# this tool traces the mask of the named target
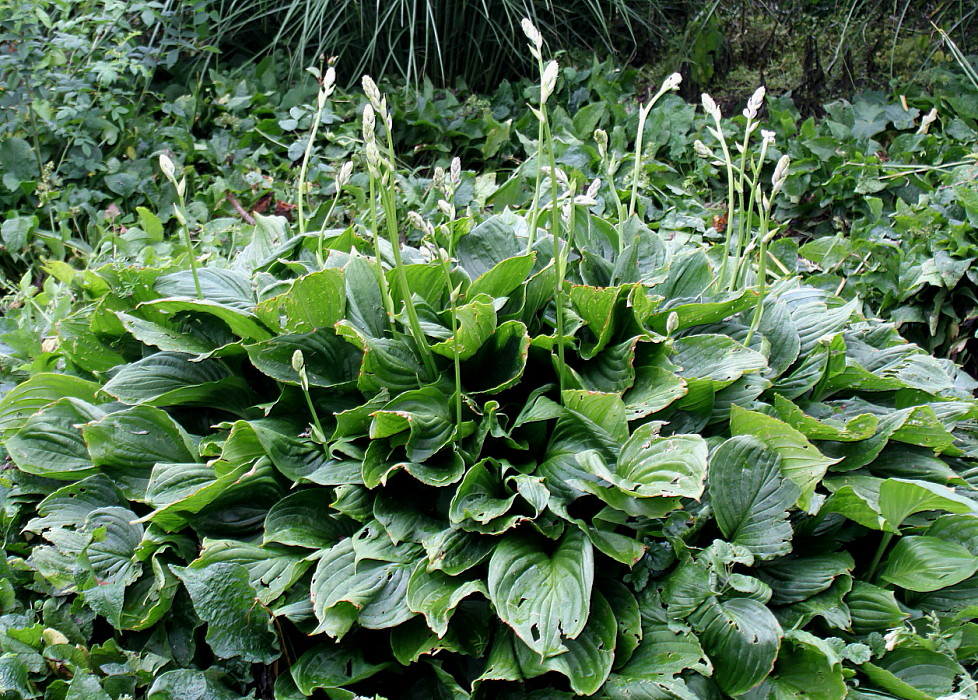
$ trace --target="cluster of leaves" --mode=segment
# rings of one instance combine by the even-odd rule
[[[12,463],[4,473],[1,684],[14,698],[271,697],[386,695],[394,697],[627,697],[934,698],[969,689],[978,653],[978,575],[976,476],[971,460],[978,452],[972,379],[899,338],[892,326],[860,317],[855,304],[792,280],[781,280],[761,301],[754,287],[718,292],[713,259],[700,247],[658,235],[635,218],[616,223],[572,205],[561,225],[573,240],[556,240],[541,231],[530,247],[525,218],[513,213],[454,220],[427,231],[424,242],[453,252],[404,247],[401,265],[360,227],[291,237],[284,218],[262,218],[229,266],[200,269],[201,296],[188,270],[111,265],[81,273],[71,282],[89,302],[70,316],[59,337],[63,373],[40,372],[7,393],[0,405],[0,428]],[[412,305],[424,331],[420,344],[407,319]],[[383,309],[393,289],[393,315]]]

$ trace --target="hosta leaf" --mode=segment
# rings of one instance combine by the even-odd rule
[[[93,510],[88,514],[84,527],[92,536],[92,541],[85,549],[85,555],[89,564],[99,583],[108,582],[120,583],[124,586],[129,585],[140,575],[142,567],[136,560],[136,550],[142,540],[143,530],[141,525],[132,523],[136,515],[127,508],[109,507]]]
[[[335,644],[322,644],[305,652],[289,670],[299,690],[306,696],[312,695],[316,689],[330,689],[339,688],[368,678],[388,667],[390,663],[372,664],[365,661],[360,651]]]
[[[799,493],[797,486],[782,477],[780,471],[780,457],[752,436],[737,436],[724,443],[713,454],[710,461],[710,496],[718,526],[729,541],[747,547],[758,559],[769,559],[786,554],[791,550],[792,528],[787,519],[787,511],[797,500]]]
[[[17,432],[6,440],[5,448],[18,468],[25,472],[55,479],[76,479],[92,475],[96,470],[90,457],[79,426],[102,417],[103,413],[95,407],[76,399],[62,399],[30,417]]]
[[[316,549],[326,549],[353,532],[348,523],[330,517],[327,510],[332,500],[332,492],[326,488],[303,490],[289,495],[276,503],[269,511],[264,524],[263,544],[274,543]]]
[[[567,650],[562,640],[576,638],[584,628],[588,618],[594,572],[592,546],[580,531],[568,530],[549,554],[541,548],[541,541],[520,535],[509,535],[497,544],[489,563],[488,586],[490,598],[500,618],[516,632],[520,639],[543,658],[559,654]]]
[[[84,523],[89,513],[99,508],[116,507],[123,507],[129,504],[122,493],[108,477],[98,474],[67,485],[53,492],[37,505],[37,518],[30,520],[24,529],[33,532],[39,533],[45,529],[69,527]]]
[[[883,579],[906,590],[922,592],[934,591],[959,583],[978,571],[978,559],[962,546],[951,542],[946,542],[930,536],[908,536],[900,539],[887,556],[887,563],[880,575]]]
[[[934,510],[955,513],[971,513],[978,516],[978,502],[961,495],[946,487],[923,481],[900,479],[886,479],[880,486],[879,506],[882,516],[897,530],[906,518],[915,513]]]
[[[578,285],[571,285],[569,295],[569,299],[575,310],[593,335],[592,339],[582,348],[581,355],[582,359],[591,359],[606,346],[615,327],[615,308],[620,297],[626,292],[624,287],[594,287]]]
[[[652,422],[638,427],[621,448],[612,482],[621,489],[642,497],[676,496],[698,499],[703,494],[708,452],[706,442],[699,435],[681,435],[662,437],[657,434],[660,427]]]
[[[479,393],[494,394],[513,386],[522,376],[526,366],[530,343],[530,339],[525,325],[519,321],[512,320],[501,323],[492,335],[479,349],[475,354],[462,364],[462,383],[468,393]]]
[[[450,528],[424,539],[422,543],[428,558],[428,571],[440,570],[451,576],[456,576],[478,565],[488,558],[498,540],[493,538],[458,529]]]
[[[617,441],[624,442],[628,437],[628,427],[626,421],[626,409],[620,394],[589,391],[566,390],[561,393],[564,407],[581,414],[602,428]]]
[[[205,540],[200,555],[190,566],[195,569],[205,569],[216,564],[232,564],[242,566],[247,573],[251,587],[257,592],[257,597],[264,605],[269,605],[290,589],[310,566],[311,562],[306,560],[304,552],[274,545],[260,546],[236,540]]]
[[[477,279],[505,260],[519,256],[525,252],[524,247],[518,240],[512,226],[502,214],[489,218],[475,227],[458,241],[458,250],[459,262],[472,279]]]
[[[331,328],[344,317],[346,294],[343,270],[335,268],[329,268],[311,273],[294,280],[288,290],[258,304],[255,313],[265,325],[278,331],[292,334],[309,333],[325,328]]]
[[[262,448],[279,472],[292,481],[300,483],[311,483],[323,486],[337,486],[345,484],[361,483],[361,463],[351,460],[335,459],[326,454],[321,446],[309,440],[300,439],[274,430],[258,421],[253,421],[246,424],[260,442]]]
[[[555,671],[567,677],[573,690],[580,695],[591,695],[598,691],[610,674],[614,658],[617,625],[614,613],[604,596],[599,591],[594,591],[590,606],[590,614],[584,628],[576,638],[565,640],[567,651],[541,660],[529,647],[516,639],[514,643],[523,673],[529,678],[546,671]]]
[[[223,305],[245,312],[254,308],[255,296],[250,279],[245,275],[232,270],[215,267],[205,267],[198,270],[198,276],[204,300]],[[180,271],[162,276],[155,280],[155,289],[161,296],[182,297],[193,299],[197,298],[196,287],[193,276],[189,270]]]
[[[168,531],[178,530],[187,523],[190,514],[198,513],[228,490],[230,486],[246,477],[250,470],[248,465],[231,466],[220,462],[216,465],[197,463],[158,463],[154,468],[147,487],[146,502],[156,509],[139,520],[155,523]],[[221,473],[216,472],[215,466],[222,466]]]
[[[450,441],[455,429],[449,407],[442,392],[432,387],[404,392],[381,409],[373,414],[373,421],[370,428],[370,437],[374,439],[388,437],[406,429],[409,433],[405,447],[408,459],[413,462],[423,462],[436,453]]]
[[[665,332],[669,315],[675,312],[677,324],[676,329],[681,330],[700,325],[715,323],[747,309],[753,309],[756,304],[756,292],[752,290],[745,290],[734,294],[707,300],[666,305],[650,319],[651,324],[658,332]]]
[[[159,352],[136,362],[126,365],[105,384],[103,391],[129,405],[142,404],[161,406],[204,404],[233,407],[239,406],[248,398],[250,391],[242,378],[234,376],[224,364],[215,360],[192,362],[192,356],[180,353]]]
[[[270,613],[259,604],[247,571],[242,565],[220,562],[201,568],[186,567],[172,569],[186,587],[198,616],[207,623],[207,641],[216,656],[220,658],[240,657],[245,661],[256,663],[270,663],[280,656],[277,637],[272,627]]]
[[[536,253],[531,253],[526,255],[518,255],[501,261],[472,281],[472,283],[467,292],[469,298],[483,293],[493,298],[507,297],[511,292],[524,283],[533,267],[536,259]]]
[[[458,577],[449,576],[439,571],[427,571],[426,561],[420,561],[412,572],[407,587],[407,604],[412,611],[423,614],[428,626],[439,638],[444,637],[448,630],[448,623],[455,609],[463,599],[475,593],[480,593],[484,596],[488,596],[484,583],[480,580],[465,580]]]
[[[365,335],[376,338],[381,337],[387,324],[386,314],[380,291],[380,285],[376,267],[361,257],[352,257],[346,269],[345,280],[345,287],[348,321]]]
[[[781,700],[835,700],[846,697],[847,691],[841,662],[837,655],[818,638],[806,633],[790,632],[785,637],[785,642],[782,646],[773,673],[766,682],[744,696],[749,700],[758,700],[770,698]]]
[[[803,557],[785,558],[754,570],[755,575],[770,585],[773,591],[771,604],[782,605],[802,601],[828,588],[836,577],[851,571],[855,565],[851,556],[847,553],[837,553]]]
[[[124,328],[138,340],[143,343],[160,349],[158,350],[199,355],[208,353],[215,349],[213,344],[188,333],[184,333],[158,323],[140,318],[121,312],[115,312]]]
[[[113,472],[151,469],[157,462],[192,462],[198,458],[197,449],[189,434],[165,412],[153,407],[142,405],[111,413],[96,421],[86,424],[82,431],[94,463]]]
[[[75,398],[87,403],[95,403],[98,384],[70,375],[42,372],[32,376],[27,380],[6,392],[0,402],[0,432],[21,427],[28,418],[42,408],[63,398]]]
[[[170,610],[180,582],[167,565],[161,564],[155,556],[151,561],[152,576],[144,576],[126,589],[124,604],[117,624],[113,621],[113,625],[121,629],[140,630],[147,629],[161,620]]]
[[[432,351],[444,357],[453,358],[456,354],[460,360],[466,360],[473,356],[493,333],[496,327],[496,317],[494,301],[491,297],[484,295],[477,295],[465,304],[457,307],[456,312],[457,331],[454,336],[431,346]]]
[[[319,561],[312,579],[311,594],[314,610],[319,623],[317,630],[338,638],[343,636],[358,619],[364,627],[380,628],[396,626],[413,615],[406,602],[407,584],[413,567],[409,564],[371,560],[357,561],[352,540],[348,538],[340,542],[327,551]]]
[[[139,313],[157,313],[167,318],[172,318],[180,314],[198,314],[215,319],[226,326],[233,335],[242,340],[253,342],[264,340],[272,336],[271,332],[250,312],[208,300],[202,300],[178,298],[165,298],[144,303],[138,308]]]
[[[728,695],[743,694],[762,681],[772,671],[781,643],[782,629],[769,609],[759,602],[744,597],[723,601],[712,598],[701,605],[689,619],[699,634],[699,639],[714,666],[713,678]]]
[[[498,475],[501,468],[497,460],[485,459],[469,468],[459,485],[449,507],[449,516],[454,524],[460,524],[469,519],[482,524],[487,524],[509,512],[518,495],[507,490]]]
[[[355,382],[361,363],[363,353],[338,336],[330,327],[307,333],[282,335],[245,347],[251,361],[258,370],[278,381],[296,386],[300,385],[300,376],[291,364],[295,351],[302,351],[307,380],[310,386],[321,387],[332,387]]]
[[[873,477],[853,475],[839,478],[826,479],[825,483],[833,493],[823,504],[819,512],[828,513],[838,513],[870,529],[896,531],[882,516],[879,504],[880,490],[883,480]]]
[[[758,439],[768,448],[780,456],[782,474],[799,488],[801,494],[798,500],[799,507],[808,508],[815,488],[821,480],[829,466],[837,461],[824,456],[798,431],[780,420],[760,413],[733,406],[731,410],[730,428],[733,435],[752,435]]]
[[[643,637],[628,663],[616,671],[624,679],[640,679],[657,680],[661,678],[676,675],[687,669],[695,669],[708,674],[711,668],[698,638],[689,627],[677,625],[671,625],[664,622],[651,622],[644,625]]]
[[[845,596],[845,601],[850,610],[853,631],[857,634],[867,634],[873,632],[884,632],[900,625],[902,621],[909,617],[909,613],[903,611],[897,602],[893,592],[862,581],[855,581],[851,591]]]
[[[767,368],[767,362],[763,355],[742,345],[729,337],[711,334],[682,336],[673,341],[674,355],[669,359],[683,369],[678,374],[685,379],[709,379],[713,384],[715,390],[737,379],[746,373],[759,371]]]
[[[165,672],[154,679],[147,696],[147,700],[241,700],[239,695],[222,682],[221,674],[214,671],[204,671],[179,669]]]
[[[874,684],[906,700],[931,700],[951,694],[956,677],[963,671],[960,665],[943,654],[928,650],[908,648],[894,650],[888,653],[880,660],[874,663],[863,663],[861,669]]]

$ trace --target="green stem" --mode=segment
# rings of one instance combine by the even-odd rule
[[[373,241],[381,294],[388,321],[388,325],[392,330],[393,326],[394,312],[393,301],[388,288],[381,255],[379,226],[377,218],[376,203],[376,178],[371,174],[369,178],[370,208]]]
[[[341,189],[338,185],[329,209],[324,220],[325,221],[329,221],[333,214],[337,205],[341,193]],[[317,243],[317,261],[320,268],[324,266],[323,245],[323,234],[321,230]]]
[[[189,227],[184,212],[186,207],[184,197],[177,188],[177,194],[178,204],[174,212],[177,219],[183,231],[188,252],[190,267],[198,299],[203,299],[204,297],[198,274],[193,244],[190,235]]]
[[[306,232],[306,223],[304,201],[304,195],[308,165],[316,136],[318,131],[318,127],[321,120],[325,105],[325,99],[319,99],[318,103],[318,107],[304,153],[298,180],[297,207],[297,212],[299,232],[299,236],[304,236]],[[320,266],[322,265],[321,254],[320,252]]]
[[[726,284],[727,267],[730,254],[731,235],[734,229],[735,220],[734,215],[734,190],[735,186],[734,169],[728,146],[723,134],[721,121],[718,116],[714,118],[716,124],[718,137],[723,153],[727,171],[728,187],[728,202],[727,233],[724,242],[720,274],[718,280],[719,284]],[[731,289],[734,284],[730,284]]]
[[[385,186],[381,192],[381,200],[384,210],[389,239],[392,247],[400,294],[403,300],[408,318],[410,330],[429,376],[432,381],[438,376],[433,354],[426,340],[417,315],[401,254],[399,237],[396,221],[396,205],[391,188]]]
[[[885,532],[881,538],[879,545],[867,572],[866,580],[872,580],[885,552],[894,536],[894,533],[890,532]]]
[[[313,404],[309,390],[303,386],[303,392],[307,406],[311,414],[316,430],[321,438],[325,439],[325,434],[321,424],[316,410]]]
[[[563,282],[565,273],[559,235],[559,215],[555,154],[553,148],[552,137],[549,127],[546,112],[542,112],[543,116],[541,123],[544,132],[550,169],[551,185],[551,233],[553,241],[553,255],[556,272],[556,279],[554,297],[555,303],[559,386],[562,394],[564,387],[564,352],[563,341],[564,337],[563,308]]]
[[[439,252],[439,257],[449,293],[452,335],[453,339],[453,355],[455,390],[456,431],[460,430],[462,422],[462,400],[461,383],[460,362],[458,342],[457,302],[455,292],[452,285],[448,261]]]

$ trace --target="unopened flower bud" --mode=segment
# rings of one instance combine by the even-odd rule
[[[304,365],[304,356],[302,350],[296,350],[293,354],[291,360],[291,365],[294,371],[299,372],[303,369]]]
[[[676,72],[668,76],[662,84],[661,91],[665,92],[677,90],[682,82],[682,77],[680,73]]]
[[[586,191],[586,197],[593,199],[597,196],[601,183],[600,179],[594,179]]]
[[[373,108],[369,103],[364,108],[362,118],[362,126],[364,139],[367,144],[374,142],[376,137],[375,135],[376,121],[375,112]]]
[[[541,84],[541,93],[540,100],[541,104],[545,104],[547,100],[553,93],[555,89],[559,70],[558,62],[552,60],[546,66],[543,73]]]
[[[760,86],[754,93],[748,101],[747,105],[743,112],[744,116],[750,121],[753,121],[757,116],[762,106],[766,90],[764,86]]]
[[[785,183],[787,176],[791,157],[787,154],[783,154],[779,160],[775,168],[772,178],[772,196],[782,189]]]
[[[337,188],[340,188],[349,183],[352,175],[353,165],[353,161],[346,161],[341,167],[336,177]]]
[[[700,140],[696,139],[693,144],[694,152],[699,156],[706,159],[711,160],[715,158],[715,155],[712,150],[708,147]]]
[[[450,166],[450,179],[453,186],[457,187],[461,182],[461,163],[460,158],[456,157],[452,159]]]
[[[168,180],[175,181],[175,167],[171,159],[165,153],[161,153],[159,157],[159,164],[162,171]]]
[[[378,87],[374,80],[369,75],[363,75],[361,82],[365,95],[373,108],[378,112],[382,112],[381,107],[381,95]]]
[[[600,155],[602,159],[607,155],[608,139],[608,135],[606,131],[602,129],[596,129],[594,133],[594,138]]]
[[[705,112],[718,121],[721,117],[721,113],[719,108],[714,99],[706,93],[702,93],[701,98],[702,105]]]
[[[769,145],[775,142],[775,132],[768,130],[761,130],[762,144]]]
[[[534,55],[539,59],[539,54],[542,48],[543,40],[541,34],[529,18],[523,18],[521,21],[521,26],[524,33],[530,42],[531,48],[534,52]]]

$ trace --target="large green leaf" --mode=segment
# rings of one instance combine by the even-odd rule
[[[494,300],[486,295],[478,295],[455,310],[457,329],[455,335],[431,346],[432,351],[445,357],[453,358],[457,355],[460,360],[471,358],[493,333],[496,327],[496,317]]]
[[[489,595],[499,617],[514,630],[519,638],[543,659],[565,652],[564,640],[577,638],[587,623],[594,572],[592,546],[583,533],[570,529],[549,553],[542,548],[543,541],[520,534],[509,535],[497,544],[489,563],[488,582]]]
[[[959,664],[943,654],[930,650],[918,648],[894,649],[876,663],[863,663],[861,669],[875,685],[888,691],[905,700],[935,700],[940,697],[949,696],[952,692],[956,678],[963,670]]]
[[[306,696],[312,695],[316,689],[336,689],[369,678],[387,667],[389,663],[371,664],[365,660],[361,651],[332,644],[323,644],[306,651],[289,670],[299,690]]]
[[[753,436],[736,436],[716,449],[710,460],[709,486],[712,505],[719,528],[730,542],[747,547],[758,559],[769,559],[786,554],[791,550],[792,528],[787,519],[787,510],[797,501],[799,489],[780,475],[780,457]]]
[[[684,378],[709,379],[717,389],[730,383],[746,373],[759,371],[767,368],[767,361],[763,355],[742,345],[729,337],[711,334],[682,336],[673,341],[674,353],[671,360],[682,368],[678,374]]]
[[[42,408],[63,398],[75,398],[88,403],[95,403],[98,384],[70,375],[43,372],[32,375],[29,379],[7,391],[0,402],[0,432],[21,427],[28,417]]]
[[[321,487],[299,491],[287,496],[273,505],[269,511],[264,524],[263,544],[273,543],[315,549],[326,549],[353,532],[350,524],[327,514],[327,509],[332,500],[332,492]]]
[[[684,497],[698,499],[703,493],[706,474],[708,449],[705,441],[699,435],[680,435],[665,437],[658,435],[660,425],[648,423],[636,429],[622,447],[617,462],[614,473],[600,475],[623,490],[641,497]]]
[[[242,378],[234,375],[228,367],[216,360],[192,361],[193,357],[184,353],[159,352],[123,367],[103,386],[103,391],[127,404],[145,404],[153,406],[162,406],[206,404],[237,409],[249,404],[251,391]]]
[[[839,553],[782,558],[755,570],[755,575],[772,587],[773,593],[771,600],[772,604],[781,605],[802,601],[827,589],[835,578],[851,571],[855,565],[850,554],[843,552]]]
[[[978,571],[978,559],[961,545],[927,536],[908,536],[900,539],[887,556],[886,565],[880,576],[885,580],[901,588],[908,590],[922,592],[934,591],[959,583]]]
[[[432,386],[421,389],[404,392],[388,403],[380,410],[373,413],[373,421],[370,427],[370,437],[374,439],[388,437],[406,430],[408,434],[405,446],[408,459],[413,462],[422,462],[436,453],[450,441],[455,429],[448,404],[443,393]]]
[[[414,569],[408,582],[407,591],[407,604],[413,611],[424,615],[427,625],[439,638],[444,637],[448,630],[448,623],[455,609],[463,599],[475,593],[488,594],[482,581],[449,576],[439,571],[427,571],[426,561],[421,561]]]
[[[143,405],[111,413],[96,421],[86,424],[82,431],[94,463],[111,471],[129,471],[135,469],[151,469],[157,462],[192,462],[198,458],[196,446],[187,432],[169,415],[160,409]]]
[[[807,509],[811,502],[811,497],[829,466],[839,460],[827,458],[798,431],[782,421],[761,413],[734,406],[731,409],[730,427],[732,435],[751,435],[757,438],[768,448],[780,456],[782,474],[799,488],[801,494],[798,500],[799,506]]]
[[[263,301],[257,306],[256,314],[267,327],[288,333],[311,333],[322,328],[330,328],[344,317],[346,295],[343,270],[335,268],[328,268],[323,270],[305,275],[293,281],[289,289],[283,293]]]
[[[207,641],[216,656],[223,658],[239,657],[245,661],[256,663],[270,663],[280,656],[277,637],[273,629],[268,611],[260,604],[250,583],[247,570],[242,565],[220,562],[201,568],[192,567],[174,568],[174,572],[183,582],[193,602],[197,615],[208,624]]]
[[[302,352],[308,385],[316,387],[332,387],[351,383],[356,380],[362,359],[362,352],[339,337],[330,327],[307,333],[282,335],[245,347],[251,361],[260,371],[278,381],[297,386],[301,384],[300,376],[291,362],[296,351]]]
[[[762,604],[748,598],[734,598],[723,602],[711,597],[697,609],[690,619],[714,667],[713,676],[719,686],[729,695],[742,695],[759,683],[770,673],[781,646],[781,627],[772,613]]]
[[[863,581],[855,581],[850,592],[845,596],[845,602],[850,610],[853,631],[859,634],[867,634],[873,632],[884,632],[899,626],[902,621],[909,617],[909,613],[903,611],[896,600],[893,592]]]
[[[103,413],[97,408],[78,399],[62,399],[28,418],[20,429],[6,440],[5,448],[18,468],[25,472],[55,479],[76,479],[92,475],[96,469],[90,457],[79,426],[102,417]]]

